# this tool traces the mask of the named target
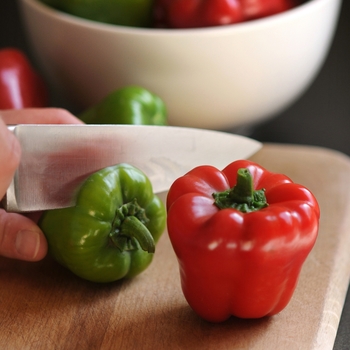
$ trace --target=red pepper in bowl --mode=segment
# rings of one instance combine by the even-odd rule
[[[0,109],[18,109],[34,107],[48,107],[48,92],[44,81],[40,75],[35,71],[25,54],[20,50],[13,48],[5,48],[0,50]]]
[[[276,314],[286,307],[294,292],[302,266],[315,243],[318,233],[320,210],[316,199],[310,191],[301,185],[292,182],[287,176],[270,172],[253,162],[243,160],[231,163],[222,171],[210,166],[199,166],[174,182],[169,191],[167,199],[168,216],[167,221],[169,237],[179,262],[182,288],[185,297],[192,309],[203,318],[212,322],[222,322],[232,315],[242,318],[259,318]]]
[[[216,26],[227,25],[264,17],[286,11],[297,5],[298,0],[155,0],[154,9],[154,16],[155,26],[159,27],[180,28],[190,28]]]

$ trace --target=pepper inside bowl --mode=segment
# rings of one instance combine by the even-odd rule
[[[143,86],[160,96],[167,105],[169,124],[214,129],[236,128],[253,124],[273,116],[289,106],[306,90],[321,68],[332,40],[342,0],[310,0],[288,11],[264,18],[226,26],[184,29],[138,28],[100,23],[76,17],[51,8],[36,0],[20,0],[21,8],[30,43],[41,67],[58,94],[65,97],[78,109],[84,109],[98,102],[113,90],[129,85]]]

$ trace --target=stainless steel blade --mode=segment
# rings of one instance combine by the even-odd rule
[[[260,142],[241,136],[222,132],[180,127],[159,126],[111,125],[18,125],[13,128],[14,133],[20,141],[22,148],[22,158],[18,169],[3,201],[3,205],[8,211],[19,212],[35,211],[73,206],[76,191],[85,179],[91,174],[105,167],[124,162],[133,165],[141,170],[150,178],[155,192],[159,193],[168,190],[173,181],[197,165],[210,164],[220,169],[236,159],[244,159],[255,153],[261,146]]]

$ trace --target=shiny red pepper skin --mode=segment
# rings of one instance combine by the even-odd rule
[[[297,5],[298,0],[155,0],[154,12],[155,27],[183,28],[190,28],[216,26],[232,24],[268,16],[288,10]]]
[[[14,48],[6,48],[0,50],[0,109],[18,109],[34,107],[48,107],[48,94],[46,86],[42,78],[33,68],[26,56],[21,51]]]
[[[303,263],[313,247],[318,233],[320,211],[317,201],[311,192],[303,186],[294,183],[287,177],[281,174],[272,173],[252,162],[243,160],[234,162],[221,171],[211,166],[203,166],[195,168],[184,176],[177,179],[170,188],[167,198],[168,217],[167,221],[169,237],[179,262],[182,289],[187,302],[197,314],[206,320],[213,322],[222,322],[232,315],[241,318],[259,318],[276,314],[285,308],[293,295]],[[236,209],[220,209],[214,204],[213,193],[225,191],[236,186],[237,172],[240,168],[248,169],[252,175],[254,189],[264,189],[268,207],[244,214]]]

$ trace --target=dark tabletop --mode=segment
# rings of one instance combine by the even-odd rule
[[[334,40],[326,60],[318,76],[310,87],[301,98],[284,112],[256,128],[250,136],[260,141],[322,146],[340,151],[350,156],[350,42],[350,0],[344,0],[337,29]],[[32,56],[26,41],[18,10],[18,4],[16,0],[0,0],[0,48],[11,46],[24,50],[30,58]],[[350,290],[349,290],[342,315],[334,348],[336,350],[344,349],[350,350]]]

